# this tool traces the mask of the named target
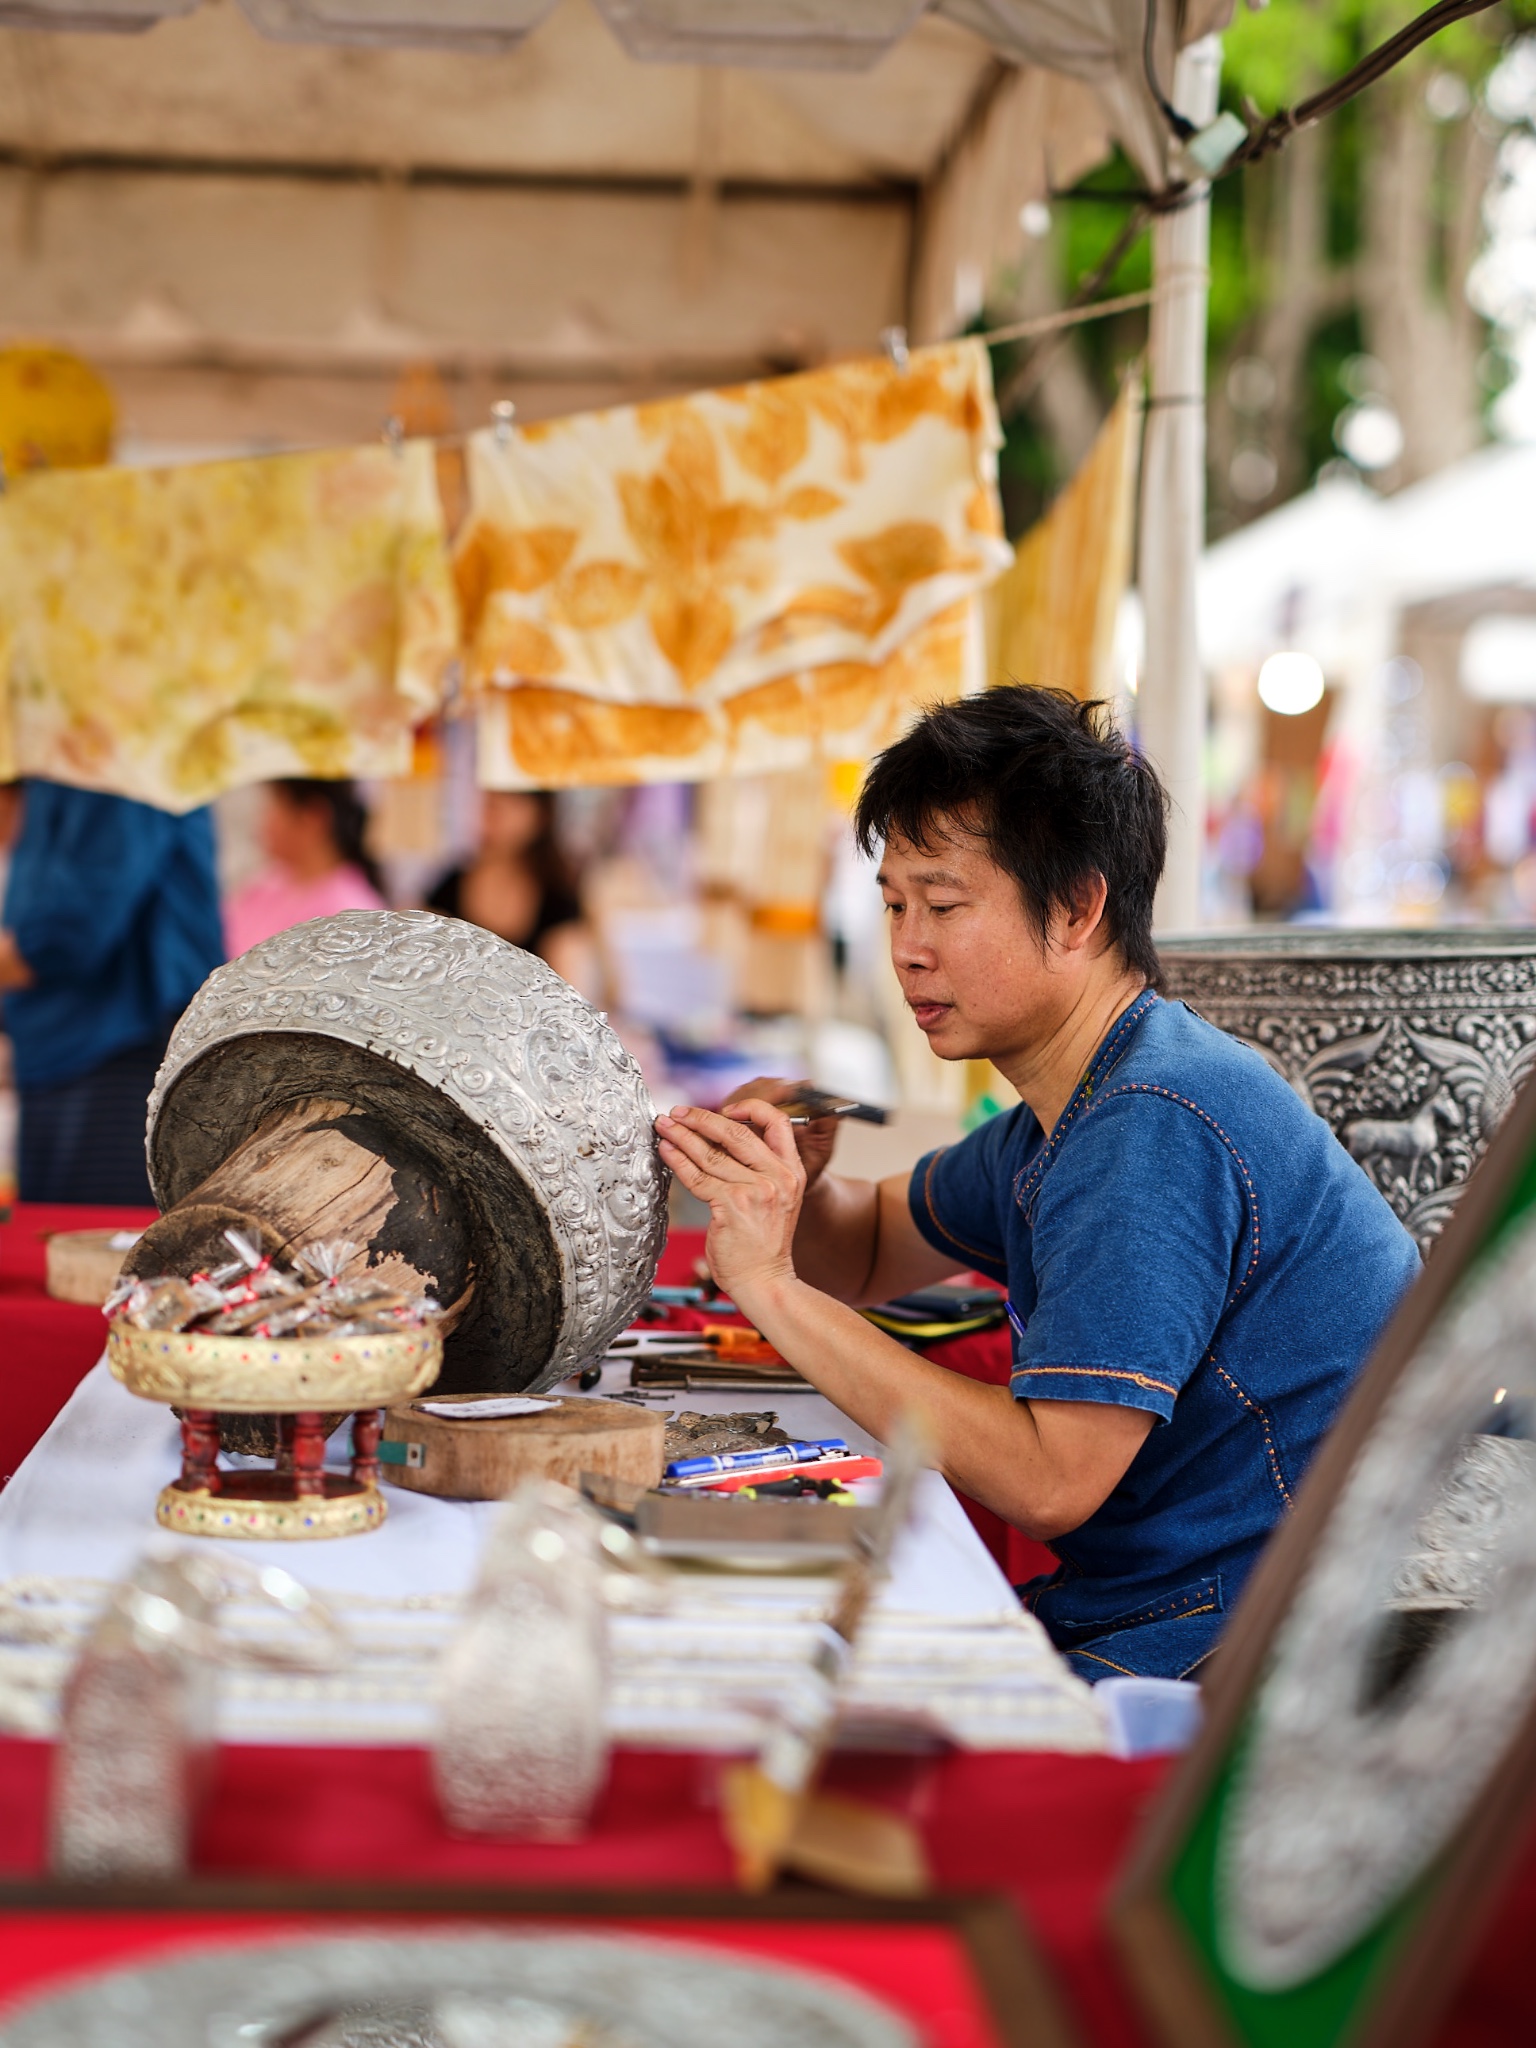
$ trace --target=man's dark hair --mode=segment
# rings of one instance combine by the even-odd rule
[[[1167,851],[1167,795],[1154,769],[1116,728],[1107,705],[1045,687],[1009,685],[933,708],[902,738],[877,758],[862,788],[855,817],[856,840],[867,855],[894,833],[925,851],[945,832],[961,831],[980,839],[993,862],[1013,877],[1043,945],[1053,911],[1071,905],[1095,873],[1103,875],[1107,891],[1103,928],[1129,965],[1158,988],[1163,975],[1152,936],[1153,901]]]

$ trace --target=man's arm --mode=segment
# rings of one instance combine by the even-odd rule
[[[1080,1527],[1118,1485],[1155,1422],[1146,1410],[1101,1403],[1016,1399],[1004,1388],[979,1384],[910,1352],[843,1305],[793,1277],[733,1286],[733,1298],[773,1345],[846,1414],[880,1440],[888,1442],[903,1411],[920,1414],[941,1472],[953,1485],[1036,1540],[1049,1541]]]
[[[838,1301],[853,1304],[881,1302],[949,1277],[961,1269],[955,1258],[937,1251],[920,1233],[911,1216],[906,1175],[893,1176],[878,1183],[824,1174],[806,1194],[794,1240],[794,1269],[809,1286]]]
[[[0,992],[25,988],[31,986],[35,978],[28,963],[22,956],[12,933],[7,930],[0,930]]]
[[[924,1417],[942,1472],[960,1488],[1032,1536],[1048,1540],[1081,1525],[1118,1484],[1153,1424],[1153,1413],[1130,1406],[1051,1399],[1016,1401],[1007,1390],[980,1385],[914,1355],[795,1272],[796,1227],[804,1191],[804,1173],[787,1119],[764,1103],[738,1104],[736,1120],[695,1109],[658,1120],[664,1159],[687,1187],[711,1206],[708,1254],[714,1276],[768,1339],[832,1401],[871,1433],[887,1440],[902,1412],[914,1408]]]

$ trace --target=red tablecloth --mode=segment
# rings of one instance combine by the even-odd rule
[[[212,1872],[580,1885],[700,1886],[728,1882],[729,1868],[713,1805],[714,1766],[707,1759],[622,1751],[589,1839],[564,1847],[468,1843],[449,1837],[436,1814],[423,1752],[241,1747],[221,1753],[219,1789],[197,1848],[197,1867]],[[1005,1889],[1027,1915],[1095,2048],[1146,2048],[1100,1923],[1100,1907],[1164,1768],[1160,1763],[1051,1756],[954,1756],[926,1764],[840,1760],[834,1781],[903,1804],[921,1826],[937,1878],[948,1887]],[[13,1469],[101,1350],[98,1312],[50,1302],[42,1294],[44,1234],[51,1229],[142,1223],[144,1212],[21,1208],[0,1232],[0,1472]],[[1507,1895],[1437,2041],[1437,2048],[1501,2048],[1536,2037],[1536,1991],[1523,1948],[1536,1918],[1535,1852]],[[15,1874],[41,1868],[48,1746],[0,1740],[0,1870]],[[996,1377],[997,1360],[979,1339],[948,1347],[948,1361],[982,1379]],[[701,1241],[680,1233],[667,1250],[664,1278],[687,1279]],[[0,1991],[11,1980],[0,1944]]]
[[[97,1308],[51,1300],[44,1289],[47,1236],[56,1231],[101,1227],[140,1228],[153,1219],[154,1210],[123,1208],[83,1208],[61,1205],[17,1204],[0,1229],[0,1412],[0,1485],[8,1479],[99,1356],[104,1344],[104,1323]]]
[[[627,1917],[618,1926],[624,1935],[725,1950],[751,1962],[781,1963],[842,1981],[893,2006],[914,2021],[926,2048],[1001,2048],[999,2034],[985,2010],[980,1989],[953,1935],[943,1926],[776,1922],[766,1917],[751,1924],[687,1917]],[[213,1927],[207,1915],[27,1912],[0,1917],[0,1985],[10,1992],[50,1988],[100,1969],[144,1963],[209,1942],[269,1941],[315,1931],[315,1921],[302,1915],[246,1912],[221,1914]],[[455,1912],[446,1924],[456,1934],[475,1924],[473,1915]],[[413,1914],[405,1924],[410,1932],[431,1926],[431,1919]],[[579,1922],[582,1932],[596,1932],[606,1923],[598,1919]],[[345,1921],[327,1925],[327,1932],[343,1932]]]

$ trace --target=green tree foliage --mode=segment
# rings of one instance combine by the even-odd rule
[[[1502,5],[1444,29],[1391,74],[1266,161],[1217,180],[1212,197],[1209,332],[1213,533],[1227,529],[1303,487],[1337,454],[1333,434],[1345,406],[1360,397],[1358,364],[1373,351],[1434,355],[1442,407],[1447,383],[1464,384],[1465,434],[1477,433],[1477,359],[1487,344],[1464,305],[1462,286],[1493,146],[1478,90],[1512,36],[1536,27],[1536,0],[1504,0]],[[1336,78],[1422,10],[1406,0],[1272,0],[1260,13],[1239,6],[1223,44],[1223,104],[1255,120],[1299,101]],[[1140,181],[1133,167],[1118,155],[1054,202],[1050,247],[1028,259],[1054,262],[1059,296],[1066,299],[1099,269],[1122,231]],[[1070,468],[1053,437],[1038,386],[1007,420],[1001,471],[1011,530],[1019,531],[1043,508]],[[1146,315],[1137,311],[1085,327],[1053,350],[1072,353],[1105,408],[1145,342]],[[1390,396],[1409,436],[1400,482],[1461,451],[1415,412],[1426,410],[1400,365]],[[1278,392],[1266,418],[1243,414],[1228,398],[1233,363],[1255,356],[1272,368]],[[1142,290],[1150,281],[1149,240],[1143,234],[1098,287],[1102,296]],[[1245,446],[1273,464],[1273,487],[1255,491],[1251,458],[1245,493],[1233,488],[1233,458]],[[1018,345],[994,351],[1000,391],[1017,390],[1033,351]],[[1402,209],[1427,223],[1412,249],[1403,229]]]

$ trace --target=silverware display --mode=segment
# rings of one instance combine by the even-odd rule
[[[1373,1179],[1424,1251],[1436,1239],[1470,1173],[1536,1061],[1536,932],[1469,928],[1379,930],[1311,929],[1289,926],[1229,934],[1209,933],[1159,942],[1168,994],[1257,1050],[1328,1123]]]
[[[172,1959],[117,1969],[31,2004],[0,2023],[0,2048],[297,2048],[567,2048],[781,2048],[918,2048],[914,2033],[898,2016],[857,1992],[779,1963],[755,1965],[677,1943],[632,1938],[557,1934],[497,1935],[466,1931],[421,1936],[394,1929],[301,1941],[223,1943]]]
[[[440,1298],[466,1304],[446,1321],[441,1389],[519,1392],[549,1388],[601,1352],[646,1301],[665,1234],[667,1174],[658,1157],[644,1078],[603,1016],[540,960],[471,924],[423,912],[353,911],[299,925],[251,949],[210,976],[176,1027],[150,1101],[147,1145],[152,1187],[163,1210],[184,1202],[275,1117],[319,1097],[340,1104],[345,1117],[389,1134],[420,1167],[455,1280]],[[157,1256],[153,1231],[136,1250],[141,1260]]]

